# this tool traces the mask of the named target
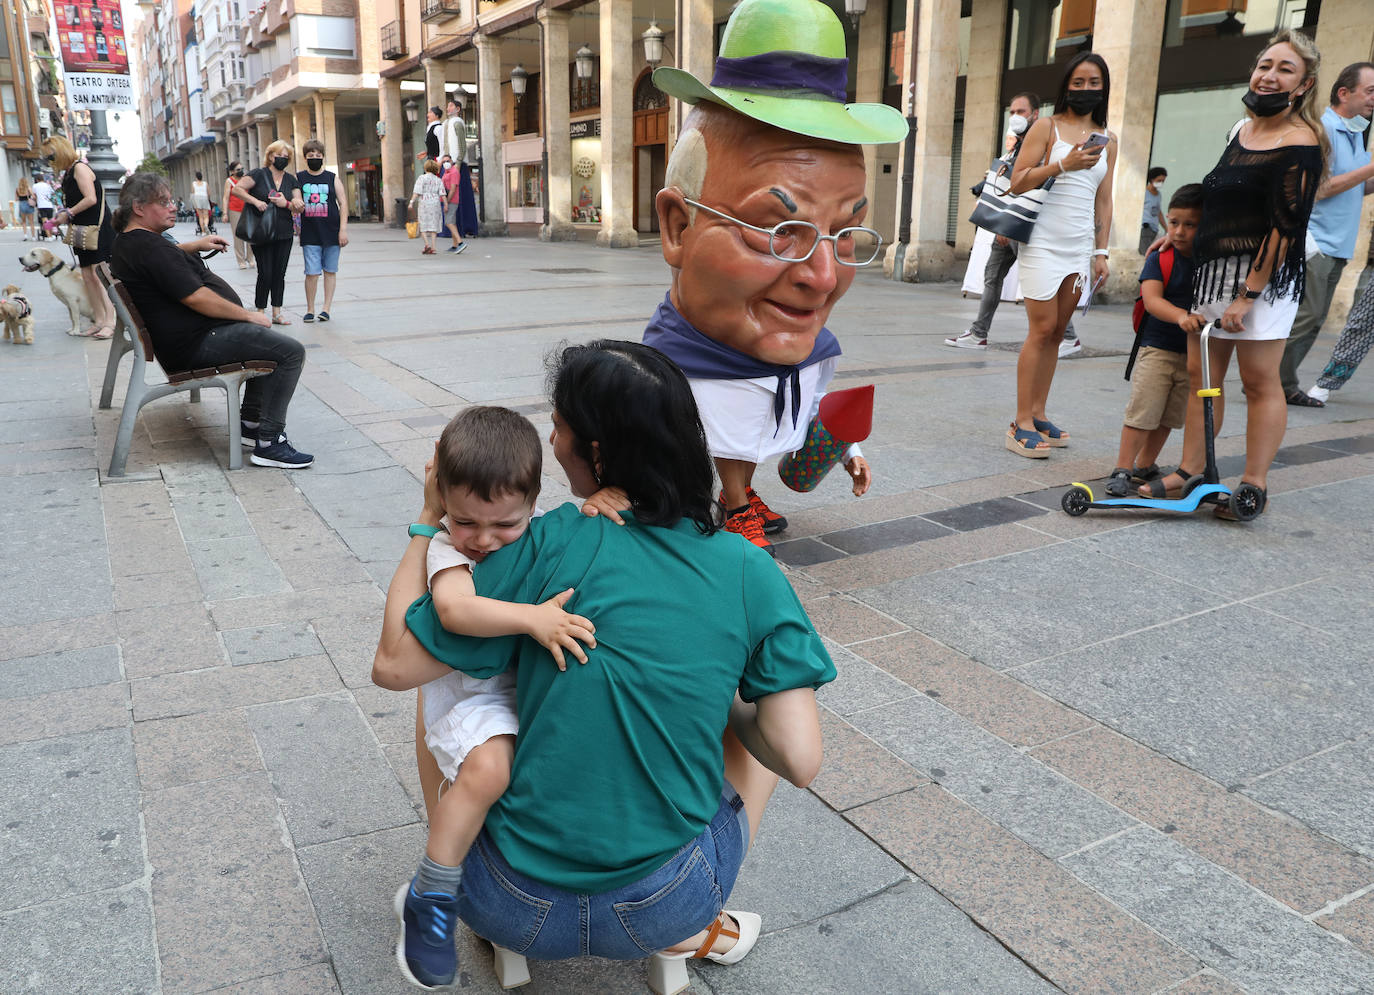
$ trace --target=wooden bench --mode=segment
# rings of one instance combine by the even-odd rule
[[[99,405],[101,409],[110,409],[120,360],[126,352],[133,352],[134,358],[108,474],[112,477],[123,477],[138,413],[146,403],[177,392],[190,391],[192,402],[198,402],[201,388],[221,388],[226,390],[229,434],[229,469],[240,469],[243,463],[240,420],[240,391],[245,380],[273,372],[276,368],[275,361],[253,360],[210,368],[167,373],[165,383],[149,383],[146,379],[146,366],[156,360],[152,339],[127,290],[112,274],[107,263],[99,263],[94,268],[114,307],[118,321],[110,352]]]

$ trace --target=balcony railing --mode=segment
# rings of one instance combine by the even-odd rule
[[[386,60],[395,60],[405,58],[408,53],[405,40],[404,21],[397,20],[388,23],[381,28],[380,39],[381,57]]]
[[[461,12],[461,0],[423,0],[421,18],[422,22],[443,21],[460,16]]]

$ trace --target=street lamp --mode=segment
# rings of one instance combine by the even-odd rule
[[[418,103],[412,98],[404,102],[404,110],[407,121],[412,125],[417,122],[418,114]]]
[[[866,12],[867,0],[845,0],[845,9],[849,17],[853,29],[857,31],[860,17]]]
[[[594,68],[594,52],[584,43],[575,54],[575,67],[577,79],[584,80],[591,78]]]
[[[517,66],[513,68],[510,74],[510,79],[513,93],[518,103],[526,92],[528,73],[523,67],[523,63],[517,63]]]
[[[663,56],[663,44],[664,32],[658,26],[655,20],[651,20],[651,24],[642,35],[646,64],[656,67],[661,63]]]

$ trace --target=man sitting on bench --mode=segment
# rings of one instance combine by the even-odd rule
[[[229,244],[220,236],[208,236],[179,245],[163,234],[176,224],[176,208],[167,179],[154,173],[139,172],[125,180],[113,221],[117,234],[111,259],[111,272],[124,284],[148,328],[158,360],[168,374],[257,360],[276,362],[275,371],[246,382],[241,408],[243,445],[253,449],[249,459],[256,465],[296,469],[311,466],[314,456],[295,450],[285,435],[286,413],[304,364],[304,347],[295,339],[271,330],[267,314],[245,309],[235,291],[202,262],[199,252],[227,250]]]

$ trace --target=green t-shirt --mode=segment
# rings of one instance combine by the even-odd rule
[[[736,689],[747,700],[793,688],[818,687],[837,676],[832,661],[784,575],[766,553],[731,532],[704,536],[686,519],[672,528],[641,525],[627,512],[625,527],[584,515],[567,503],[533,522],[520,540],[492,554],[473,572],[477,594],[516,603],[540,603],[571,587],[576,590],[565,610],[591,619],[598,644],[584,667],[570,658],[568,671],[560,674],[548,652],[527,636],[480,639],[454,635],[441,628],[427,593],[407,610],[407,625],[434,657],[475,677],[490,677],[517,663],[519,732],[510,786],[487,816],[486,826],[506,860],[525,875],[571,891],[596,894],[634,882],[661,865],[706,827],[718,808],[723,779],[722,736]]]

